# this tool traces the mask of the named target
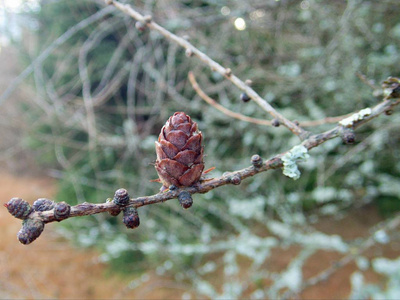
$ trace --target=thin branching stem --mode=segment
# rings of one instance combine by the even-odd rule
[[[197,57],[214,71],[219,73],[229,80],[236,86],[245,93],[253,100],[265,111],[280,122],[283,126],[287,127],[290,131],[302,138],[307,133],[302,128],[286,118],[277,111],[264,99],[242,80],[232,73],[230,69],[224,67],[194,46],[189,41],[174,34],[152,20],[149,23],[149,17],[144,16],[135,10],[128,4],[123,4],[117,1],[105,1],[108,3],[112,4],[118,9],[127,14],[136,20],[142,22],[150,29],[158,32],[167,39],[176,43],[187,50],[191,51],[192,55]]]
[[[272,122],[268,120],[260,119],[246,116],[240,113],[234,112],[220,104],[205,93],[200,87],[195,77],[194,73],[190,71],[188,75],[189,80],[193,88],[200,97],[206,102],[213,107],[230,117],[243,121],[259,125],[268,126],[272,126]],[[327,117],[322,119],[310,121],[303,121],[299,123],[300,127],[313,127],[330,123],[336,123],[346,118],[354,113],[349,113],[349,114],[333,117]]]

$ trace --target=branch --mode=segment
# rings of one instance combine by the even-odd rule
[[[7,88],[0,97],[0,106],[15,90],[34,70],[35,66],[40,65],[53,51],[64,43],[74,35],[82,29],[87,27],[93,23],[101,19],[112,11],[108,6],[98,12],[83,20],[69,29],[63,34],[59,37],[47,48],[16,78]]]
[[[123,4],[117,1],[110,0],[106,0],[106,3],[113,5],[118,9],[140,22],[139,26],[142,30],[146,26],[151,29],[158,32],[167,39],[176,43],[185,49],[191,56],[195,55],[205,64],[209,66],[214,71],[219,73],[229,80],[259,105],[262,109],[268,113],[281,124],[286,127],[292,132],[302,138],[307,135],[306,131],[293,122],[286,118],[278,112],[264,99],[260,96],[248,85],[232,73],[231,69],[224,67],[212,59],[189,42],[183,38],[179,37],[153,21],[152,21],[151,16],[144,16],[135,10],[128,4]]]
[[[189,72],[188,77],[191,84],[193,88],[200,97],[209,104],[228,116],[237,119],[247,122],[267,126],[274,126],[272,121],[261,119],[249,117],[239,113],[234,112],[226,108],[207,95],[200,87],[197,82],[193,73],[194,72]],[[332,117],[327,117],[323,119],[311,121],[304,121],[299,123],[300,127],[312,127],[325,124],[332,123],[336,123],[352,115],[353,113],[348,114],[340,116]]]
[[[206,94],[199,86],[197,82],[193,73],[194,72],[189,72],[188,76],[189,80],[192,85],[193,88],[201,98],[209,104],[217,109],[226,115],[233,118],[252,123],[260,125],[270,126],[272,125],[271,121],[260,119],[249,117],[232,111],[226,108],[218,103],[213,99]]]
[[[363,74],[359,72],[356,72],[357,77],[365,84],[370,87],[373,91],[379,91],[380,89],[379,87],[375,85],[375,83],[371,80],[370,80]]]
[[[208,179],[203,177],[191,187],[179,188],[171,186],[165,191],[154,195],[135,198],[130,198],[126,190],[122,189],[117,190],[112,201],[109,200],[105,203],[95,204],[87,202],[70,207],[66,202],[56,203],[46,199],[38,199],[31,208],[27,202],[19,198],[14,198],[4,205],[12,215],[23,220],[23,226],[18,235],[20,242],[24,244],[29,244],[39,237],[44,228],[44,224],[64,220],[73,217],[90,215],[107,212],[114,216],[118,215],[122,210],[124,214],[124,223],[129,228],[136,228],[139,224],[137,209],[142,206],[158,203],[177,198],[184,208],[189,208],[192,203],[191,194],[206,193],[211,190],[228,184],[239,185],[242,180],[272,169],[284,168],[284,175],[287,161],[287,154],[291,154],[291,150],[279,154],[264,162],[259,155],[254,155],[251,159],[252,165],[240,170],[224,173],[221,177]],[[400,103],[400,99],[392,99],[393,94],[389,94],[383,101],[371,109],[365,109],[351,116],[344,124],[340,124],[334,128],[325,132],[310,136],[299,145],[292,148],[300,147],[307,152],[323,143],[340,135],[345,142],[350,143],[354,140],[354,135],[350,134],[355,129],[392,108]],[[394,86],[393,91],[397,90],[399,86]],[[291,162],[295,164],[296,160]]]

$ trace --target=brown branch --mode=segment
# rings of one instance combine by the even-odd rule
[[[300,122],[300,126],[303,127],[312,127],[327,124],[333,124],[339,122],[344,119],[352,115],[354,113],[349,113],[349,114],[338,116],[332,117],[328,117],[321,119],[317,120],[305,121]]]
[[[187,50],[191,55],[189,56],[197,56],[201,61],[207,65],[214,71],[219,73],[229,80],[241,90],[244,92],[253,100],[265,111],[280,122],[284,126],[288,128],[289,130],[303,139],[306,134],[305,130],[286,118],[278,112],[264,99],[260,96],[248,85],[232,73],[231,69],[223,67],[223,66],[212,59],[185,39],[178,36],[151,20],[151,16],[144,16],[135,10],[128,4],[123,4],[117,1],[110,0],[106,0],[106,3],[114,6],[121,11],[127,14],[149,28],[158,32],[167,39],[176,43]]]
[[[225,173],[222,177],[207,179],[203,179],[194,186],[182,189],[170,190],[153,195],[135,198],[130,199],[127,205],[120,206],[111,201],[104,203],[95,204],[86,202],[75,206],[72,206],[68,218],[82,216],[91,215],[106,212],[110,212],[130,206],[137,208],[143,206],[167,201],[178,197],[178,196],[182,191],[186,191],[191,194],[202,193],[206,193],[211,190],[227,184],[239,185],[241,180],[255,175],[261,172],[282,167],[282,162],[280,158],[284,153],[283,153],[267,161],[259,168],[251,166],[244,169]],[[54,215],[54,209],[46,211],[33,212],[28,216],[31,218],[38,218],[45,223],[48,223],[58,221]]]
[[[193,88],[200,97],[209,104],[223,113],[228,116],[237,119],[247,122],[265,126],[272,126],[272,122],[268,120],[261,119],[249,117],[239,113],[234,112],[221,105],[213,99],[206,94],[200,87],[197,82],[193,73],[194,72],[189,72],[188,77],[191,84]],[[336,123],[352,115],[353,113],[348,114],[340,116],[332,117],[327,117],[323,119],[310,121],[304,121],[300,122],[300,127],[312,127],[325,124],[332,123]]]
[[[252,123],[260,125],[271,126],[271,121],[260,119],[249,117],[232,111],[226,108],[218,103],[213,99],[206,94],[199,86],[197,82],[193,73],[194,72],[189,72],[188,76],[189,80],[192,85],[193,88],[200,97],[209,104],[223,113],[228,116],[233,118]]]
[[[147,196],[130,199],[126,198],[126,203],[118,204],[114,201],[99,204],[85,203],[70,207],[65,203],[45,211],[33,211],[26,202],[23,204],[28,206],[17,207],[13,210],[9,203],[5,204],[11,214],[19,218],[24,219],[23,227],[20,232],[23,237],[20,241],[26,245],[36,239],[44,229],[44,224],[56,221],[61,221],[73,217],[91,215],[106,212],[115,215],[121,211],[129,207],[136,208],[147,205],[163,202],[179,197],[184,193],[189,196],[198,193],[206,193],[211,190],[229,184],[238,185],[244,179],[269,170],[274,169],[282,168],[284,164],[282,158],[287,152],[284,152],[277,155],[263,163],[261,158],[252,158],[252,165],[243,169],[231,172],[224,173],[221,177],[208,179],[203,178],[197,183],[190,187],[179,189],[170,187],[169,190],[151,196]],[[326,141],[342,135],[346,129],[343,125],[339,125],[332,129],[322,133],[310,136],[300,144],[308,150],[318,146]],[[387,98],[371,109],[369,113],[354,121],[351,126],[351,130],[355,129],[390,109],[399,104],[400,100],[395,101]],[[41,232],[37,233],[31,233],[30,228],[37,229]],[[62,214],[60,218],[60,211]]]
[[[369,80],[366,76],[367,75],[365,75],[360,72],[356,72],[356,75],[362,82],[368,86],[374,91],[380,90],[380,87],[376,86],[373,82],[374,81]]]

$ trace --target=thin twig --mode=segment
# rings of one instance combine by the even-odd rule
[[[191,83],[193,88],[200,97],[209,104],[217,109],[226,115],[233,118],[252,123],[260,125],[270,126],[271,125],[271,121],[260,119],[249,117],[239,113],[234,112],[226,108],[218,103],[213,99],[206,94],[199,86],[197,82],[193,73],[194,72],[189,72],[188,76],[189,80]]]
[[[10,84],[0,97],[0,106],[15,90],[34,70],[35,66],[43,63],[48,57],[51,53],[78,32],[84,28],[85,28],[97,21],[101,19],[106,15],[112,12],[112,10],[110,7],[106,7],[98,12],[83,20],[74,26],[69,29],[63,34],[59,37],[47,48]]]
[[[189,72],[188,77],[191,84],[193,88],[200,97],[209,104],[223,113],[228,116],[237,119],[247,122],[267,126],[272,126],[272,122],[268,120],[261,119],[249,117],[239,113],[234,112],[226,108],[207,95],[200,87],[197,82],[193,73],[194,72]],[[312,127],[325,124],[332,123],[336,123],[346,118],[354,113],[350,113],[345,115],[333,117],[327,117],[323,119],[311,121],[304,121],[300,122],[300,127]]]
[[[370,87],[373,91],[374,91],[381,89],[377,86],[363,74],[360,72],[356,72],[357,77],[365,84]]]
[[[219,64],[186,40],[174,34],[153,21],[150,21],[127,4],[123,4],[117,1],[105,1],[108,3],[112,4],[118,9],[127,14],[138,21],[142,22],[149,28],[158,32],[167,39],[176,43],[182,47],[189,50],[194,55],[198,57],[201,61],[207,65],[214,71],[219,73],[229,80],[259,105],[262,109],[268,113],[295,134],[302,138],[307,135],[306,134],[305,130],[300,127],[293,122],[287,119],[273,108],[269,103],[260,96],[249,86],[231,72],[227,72],[228,69]]]

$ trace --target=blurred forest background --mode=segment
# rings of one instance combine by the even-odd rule
[[[196,298],[277,298],[298,295],[304,297],[397,298],[400,294],[400,234],[373,227],[400,211],[399,114],[381,116],[359,129],[355,146],[344,145],[340,139],[331,140],[311,151],[309,160],[301,164],[302,177],[295,182],[278,171],[270,171],[245,180],[240,186],[225,186],[203,195],[194,194],[194,207],[184,211],[176,201],[140,208],[141,226],[134,231],[126,229],[120,219],[105,214],[68,220],[52,227],[75,246],[98,250],[98,260],[109,265],[109,274],[120,274],[129,290],[139,289],[153,276],[164,278],[171,297]],[[149,181],[156,178],[154,142],[167,118],[176,111],[184,111],[197,122],[204,137],[206,168],[216,167],[210,177],[249,166],[252,155],[257,153],[266,159],[288,150],[300,141],[286,129],[263,126],[232,119],[207,104],[197,96],[187,79],[188,71],[193,70],[200,85],[207,94],[229,109],[255,118],[270,119],[254,102],[242,103],[238,88],[194,58],[187,58],[184,50],[154,32],[137,30],[133,19],[101,1],[40,0],[23,2],[17,14],[3,3],[0,46],[2,52],[11,48],[23,72],[0,91],[1,119],[1,164],[16,174],[28,174],[31,168],[56,180],[55,200],[67,202],[72,205],[83,202],[103,202],[121,187],[127,188],[132,197],[158,193],[160,184]],[[347,114],[378,103],[380,83],[389,76],[400,76],[400,6],[397,0],[371,1],[268,0],[234,1],[197,0],[163,1],[125,1],[144,14],[151,14],[154,21],[178,35],[187,37],[190,42],[243,80],[251,79],[255,90],[286,117],[300,122]],[[322,283],[308,280],[343,258],[355,254],[371,236],[374,244],[367,252],[350,258],[350,264],[340,265]],[[316,133],[332,128],[332,123],[306,129]],[[364,74],[377,88],[373,89],[360,79],[359,73]],[[130,294],[116,293],[118,298]],[[312,292],[309,286],[320,286]],[[29,91],[21,94],[22,86]]]

